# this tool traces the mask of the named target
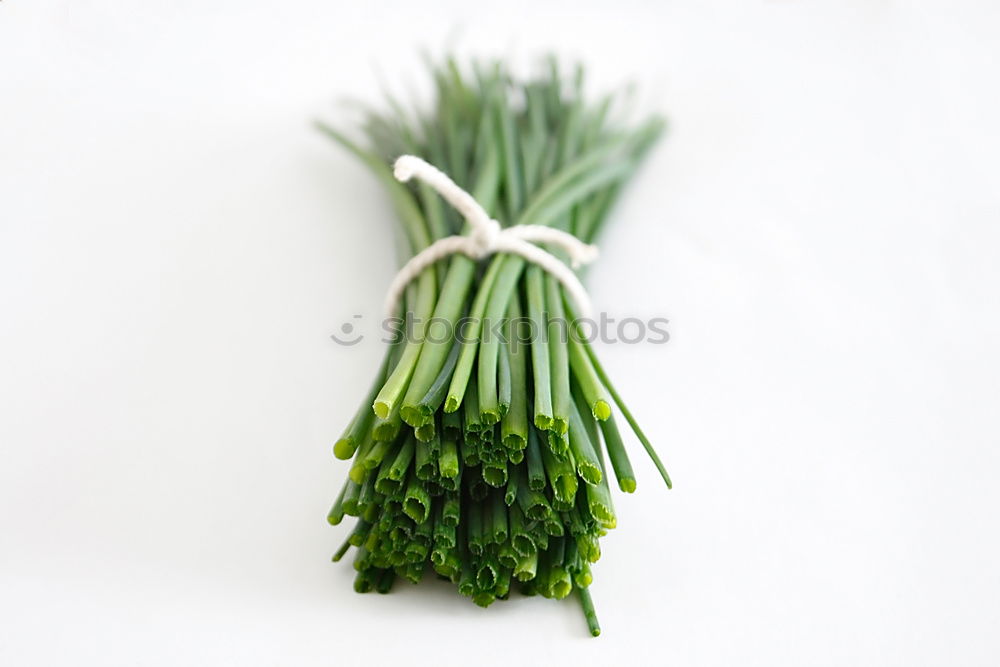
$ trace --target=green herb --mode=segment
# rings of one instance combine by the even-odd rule
[[[577,592],[590,633],[601,633],[588,589],[593,577],[589,566],[601,556],[599,538],[617,524],[608,477],[612,470],[622,491],[633,493],[637,484],[611,405],[616,406],[670,486],[669,476],[574,320],[573,308],[558,281],[518,256],[496,255],[480,263],[456,254],[423,272],[406,290],[398,315],[411,318],[413,336],[390,345],[370,389],[333,450],[338,458],[353,459],[348,478],[327,517],[338,525],[346,514],[360,519],[332,559],[339,560],[354,546],[355,591],[388,593],[397,577],[419,582],[427,565],[481,607],[509,597],[513,583],[522,593],[560,599]],[[657,117],[631,126],[612,120],[613,94],[592,103],[583,95],[583,71],[579,67],[566,76],[551,58],[543,75],[527,79],[516,78],[500,63],[476,63],[467,71],[450,59],[432,69],[436,100],[428,109],[413,112],[391,99],[387,113],[366,109],[361,142],[323,124],[319,128],[361,160],[385,187],[399,219],[405,259],[441,238],[466,231],[464,221],[424,185],[404,185],[394,180],[390,164],[402,153],[416,154],[439,166],[503,224],[553,225],[589,243],[603,229],[612,205],[663,129]]]

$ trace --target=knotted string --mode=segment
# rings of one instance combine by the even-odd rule
[[[455,235],[440,239],[415,255],[404,264],[393,280],[386,295],[385,306],[387,316],[391,317],[395,314],[401,296],[407,285],[437,261],[456,253],[461,253],[475,260],[500,252],[517,255],[539,266],[558,280],[570,295],[581,317],[589,317],[591,311],[589,298],[585,289],[573,270],[558,258],[534,244],[547,243],[561,247],[569,256],[572,268],[591,262],[598,256],[597,246],[587,244],[571,234],[551,227],[540,225],[516,225],[503,229],[498,221],[490,217],[479,203],[442,171],[417,156],[405,155],[398,158],[394,166],[394,177],[402,183],[415,178],[433,189],[465,218],[470,228],[468,235]]]

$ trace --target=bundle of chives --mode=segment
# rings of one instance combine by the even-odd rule
[[[600,633],[590,593],[591,566],[600,556],[599,538],[616,525],[605,454],[622,492],[633,492],[637,485],[611,406],[616,404],[670,487],[670,478],[573,319],[573,307],[557,280],[518,256],[499,254],[480,263],[456,254],[423,271],[403,295],[403,311],[411,320],[410,335],[391,344],[369,392],[333,450],[338,459],[354,459],[348,477],[327,518],[338,525],[346,514],[359,520],[333,559],[338,562],[354,546],[355,590],[388,592],[398,576],[418,583],[429,567],[482,607],[509,596],[511,589],[560,599],[577,590],[591,634]],[[408,253],[415,254],[442,237],[463,233],[463,222],[428,186],[405,186],[394,179],[389,165],[400,154],[421,155],[444,170],[494,217],[510,224],[552,225],[589,243],[599,233],[615,197],[661,133],[662,123],[655,117],[632,127],[612,120],[613,95],[588,103],[582,95],[582,70],[578,67],[567,82],[553,58],[543,76],[527,80],[514,78],[501,63],[475,64],[470,75],[450,59],[432,70],[437,98],[428,112],[410,113],[392,99],[389,115],[367,110],[363,127],[368,148],[325,125],[319,128],[362,160],[386,187],[400,219]]]

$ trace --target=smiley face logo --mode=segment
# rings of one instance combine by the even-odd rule
[[[355,334],[355,325],[348,321],[343,323],[340,327],[340,335],[335,333],[330,336],[337,344],[344,346],[352,346],[360,342],[365,337],[359,333]],[[354,315],[352,319],[361,320],[361,315]]]

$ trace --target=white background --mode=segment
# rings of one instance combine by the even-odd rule
[[[346,664],[995,665],[1000,659],[998,336],[1000,14],[995,3],[793,2],[672,3],[570,2],[157,2],[3,0],[0,13],[0,664]],[[619,528],[606,539],[593,590],[605,634],[592,641],[575,602],[517,598],[483,611],[440,584],[400,585],[390,597],[354,595],[350,566],[328,562],[346,532],[323,518],[347,469],[329,450],[373,374],[381,348],[372,335],[356,348],[339,348],[327,337],[356,313],[372,322],[393,270],[392,216],[382,191],[362,169],[308,126],[315,116],[350,126],[347,95],[377,103],[380,87],[423,89],[418,47],[441,53],[450,43],[461,53],[502,55],[522,65],[547,47],[589,63],[598,87],[637,81],[645,104],[669,116],[670,131],[617,210],[590,281],[594,301],[613,316],[667,316],[673,340],[666,346],[608,346],[605,363],[667,461],[677,485],[668,493],[637,448],[639,491],[618,500]]]

